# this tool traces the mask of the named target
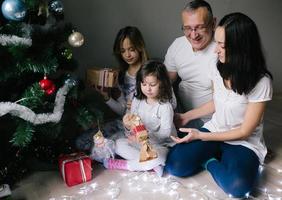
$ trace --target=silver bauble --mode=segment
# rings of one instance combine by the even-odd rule
[[[71,46],[75,47],[79,47],[83,45],[84,41],[84,37],[81,33],[77,32],[73,32],[68,38],[68,41]]]
[[[50,2],[49,5],[49,10],[51,11],[55,14],[63,14],[64,9],[63,4],[61,0],[54,0]]]

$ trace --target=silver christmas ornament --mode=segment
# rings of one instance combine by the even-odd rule
[[[81,33],[77,32],[73,32],[68,38],[68,41],[71,46],[75,47],[79,47],[83,45],[84,41],[84,37]]]

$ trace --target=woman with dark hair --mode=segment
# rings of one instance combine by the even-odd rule
[[[206,123],[199,129],[181,128],[179,130],[187,134],[182,138],[172,137],[177,144],[172,148],[168,155],[166,166],[166,170],[170,173],[177,176],[190,176],[204,169],[208,170],[216,182],[226,193],[236,197],[244,197],[251,192],[257,180],[259,173],[259,167],[264,161],[267,151],[263,137],[263,115],[265,110],[266,102],[271,100],[272,96],[272,75],[267,69],[261,45],[259,34],[255,23],[247,16],[241,13],[232,13],[223,18],[216,29],[214,38],[217,45],[215,51],[218,55],[217,67],[211,69],[211,78],[213,85],[213,100],[202,106],[182,114],[187,122],[207,114],[213,113],[212,119]]]

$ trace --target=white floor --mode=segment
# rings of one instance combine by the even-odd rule
[[[233,199],[222,192],[220,188],[215,184],[208,172],[204,171],[190,178],[178,178],[166,175],[162,178],[158,178],[153,172],[136,173],[114,170],[105,170],[97,163],[93,165],[93,178],[90,182],[71,187],[66,187],[58,171],[38,172],[34,173],[24,180],[17,184],[12,193],[12,199],[21,200],[25,199],[30,200],[73,200],[84,199],[82,200],[95,199],[104,200],[108,199],[129,200],[133,199],[138,200],[151,200],[155,199],[162,200],[182,200],[187,199],[208,200],[214,200]],[[268,105],[265,117],[265,129],[264,133],[267,145],[274,153],[273,158],[262,168],[261,181],[257,187],[255,192],[247,199],[274,200],[282,200],[282,148],[281,144],[282,138],[280,134],[282,126],[282,96],[278,95]]]

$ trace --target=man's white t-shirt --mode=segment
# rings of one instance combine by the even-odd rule
[[[215,48],[215,43],[213,42],[207,46],[204,50],[194,52],[190,43],[185,36],[183,36],[176,39],[171,45],[168,50],[166,54],[164,64],[166,65],[168,72],[177,72],[182,81],[180,82],[179,87],[178,93],[179,99],[182,105],[185,112],[194,108],[196,108],[212,99],[211,81],[209,77],[211,62],[216,66],[216,60],[217,56],[214,52]],[[206,117],[201,119],[204,121],[207,121]],[[210,117],[207,118],[210,119]]]
[[[211,132],[221,132],[231,130],[237,128],[241,126],[243,122],[248,103],[263,102],[271,100],[273,91],[272,86],[272,82],[269,77],[265,76],[260,80],[252,91],[247,95],[240,95],[236,93],[232,90],[228,89],[224,86],[223,80],[219,72],[215,66],[212,71],[211,76],[213,83],[214,91],[213,98],[215,106],[215,112],[212,117],[210,121],[204,124],[204,128],[206,128]],[[260,162],[263,163],[267,150],[264,142],[263,133],[263,120],[261,120],[260,124],[257,126],[252,134],[248,139],[244,140],[229,141],[225,143],[236,145],[241,145],[246,147],[252,150],[256,153],[259,158]]]

